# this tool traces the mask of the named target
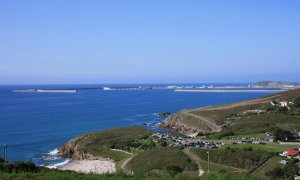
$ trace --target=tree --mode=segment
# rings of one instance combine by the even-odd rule
[[[296,97],[295,101],[294,102],[295,107],[299,108],[300,106],[300,97]]]
[[[35,172],[39,169],[35,166],[35,164],[31,162],[15,162],[13,166],[14,166],[14,168],[18,173],[18,171],[25,172]]]
[[[297,162],[296,160],[292,160],[283,168],[277,167],[270,171],[265,174],[273,179],[282,179],[280,178],[288,179],[292,179],[295,177],[293,176],[297,174],[298,167]]]
[[[286,141],[292,139],[292,136],[290,132],[285,130],[283,130],[279,128],[275,129],[273,134],[274,136],[274,141]]]
[[[176,165],[170,165],[172,166],[167,166],[166,169],[170,175],[175,175],[182,172],[184,170],[182,168]]]
[[[292,177],[297,174],[298,166],[297,164],[296,166],[296,161],[291,161],[293,162],[289,162],[284,168],[285,176],[288,177]]]
[[[161,141],[160,144],[162,146],[167,146],[168,145],[166,141]]]
[[[272,179],[276,179],[284,176],[285,174],[284,170],[279,167],[277,167],[272,170],[267,172],[266,175],[271,177]]]

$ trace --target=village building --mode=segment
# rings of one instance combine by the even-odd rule
[[[296,149],[290,149],[286,150],[279,154],[281,156],[283,156],[289,158],[295,158],[296,157],[297,158],[300,154],[300,152],[298,148],[294,148]]]

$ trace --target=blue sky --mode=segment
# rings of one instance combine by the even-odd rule
[[[86,1],[66,0],[36,1],[28,0],[10,1],[0,0],[0,84],[100,83],[133,83],[224,82],[251,82],[261,80],[294,81],[300,82],[300,1],[272,1],[264,0],[235,1],[167,0],[146,0],[142,1],[120,0],[92,0]]]

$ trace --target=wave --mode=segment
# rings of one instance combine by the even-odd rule
[[[62,162],[50,165],[46,166],[48,168],[53,169],[59,167],[57,166],[61,166],[66,164],[71,160],[68,159]]]
[[[57,155],[59,151],[58,148],[55,148],[55,149],[51,151],[48,153],[46,154],[53,155],[51,156]]]
[[[149,113],[147,114],[139,114],[131,116],[132,117],[141,117],[150,116],[154,113]]]
[[[61,159],[61,157],[55,156],[43,156],[39,158],[39,159],[47,161],[51,161]]]

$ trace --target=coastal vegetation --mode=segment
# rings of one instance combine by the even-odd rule
[[[263,161],[272,155],[271,153],[265,151],[252,149],[252,147],[238,148],[232,148],[228,146],[228,147],[221,149],[213,149],[209,150],[210,156],[210,160],[213,162],[220,164],[225,164],[223,165],[235,167],[243,169],[250,169],[256,166]],[[196,154],[202,159],[207,160],[208,157],[207,152],[208,150],[202,149],[198,149],[194,148],[193,151]]]
[[[227,147],[243,149],[252,148],[254,150],[260,151],[259,150],[268,152],[273,153],[278,153],[283,151],[287,149],[294,148],[295,148],[295,145],[289,145],[271,144],[267,144],[261,145],[263,144],[256,144],[251,143],[247,144],[234,144],[226,145],[219,149],[226,149]]]
[[[271,174],[272,170],[276,168],[283,168],[284,166],[284,165],[279,163],[280,160],[282,160],[282,158],[278,156],[274,156],[262,166],[256,170],[255,174],[263,176],[267,175],[267,173]]]
[[[295,89],[289,91],[251,100],[231,104],[208,107],[198,109],[186,110],[181,111],[172,115],[162,123],[161,127],[178,131],[184,134],[188,135],[196,133],[208,135],[213,133],[213,138],[221,139],[222,138],[236,135],[251,134],[270,132],[274,132],[279,129],[292,132],[300,130],[300,110],[299,105],[300,89]]]
[[[281,145],[276,141],[288,141],[295,140],[294,132],[300,130],[300,122],[298,100],[300,96],[300,89],[243,102],[192,110],[184,110],[169,117],[164,121],[162,127],[175,130],[168,135],[155,139],[154,133],[144,127],[129,127],[115,128],[103,131],[87,133],[79,136],[69,141],[60,147],[60,155],[74,160],[91,159],[108,159],[116,163],[117,173],[100,175],[94,174],[85,174],[68,171],[53,170],[42,167],[37,167],[33,164],[18,162],[5,166],[1,165],[1,179],[19,178],[24,179],[43,179],[45,174],[56,179],[141,179],[267,179],[274,179],[274,177],[289,178],[296,174],[297,162],[289,160],[287,166],[282,166],[277,162],[283,158],[278,157],[278,153],[290,148],[294,149],[295,145]],[[187,147],[188,136],[199,134],[194,140],[210,139],[214,144],[219,143],[224,145],[201,147]],[[252,139],[266,141],[263,143],[237,143],[233,138],[244,139]],[[289,102],[287,106],[280,106],[282,101]],[[197,177],[202,170],[205,176]],[[271,138],[273,143],[264,143]],[[208,162],[208,150],[210,157]]]
[[[189,180],[187,179],[196,180],[203,180],[201,179],[210,180],[246,180],[267,179],[262,177],[250,176],[238,176],[233,174],[227,173],[213,173],[207,174],[201,177],[193,177],[181,174],[177,174],[167,173],[164,174],[150,173],[145,174],[139,173],[129,176],[121,172],[113,174],[95,174],[91,173],[87,174],[70,171],[63,171],[54,169],[50,169],[43,167],[38,167],[33,164],[29,164],[25,162],[18,162],[18,164],[24,164],[20,167],[14,163],[10,164],[6,167],[2,164],[0,164],[0,179],[3,180],[19,179],[30,180],[56,179],[93,180],[103,180],[121,180],[125,179],[136,180],[156,180],[160,179],[169,180]],[[171,171],[178,169],[170,166],[168,169]]]
[[[195,163],[187,156],[183,153],[181,149],[177,147],[159,147],[161,148],[157,148],[149,150],[139,154],[132,159],[127,166],[128,168],[129,169],[135,173],[142,173],[154,171],[154,172],[159,171],[164,171],[171,172],[171,174],[177,172],[175,173],[185,171],[196,171],[197,167]]]
[[[143,127],[124,127],[120,128],[115,128],[103,131],[97,132],[93,132],[82,135],[76,138],[71,140],[59,148],[62,156],[67,157],[74,159],[83,159],[92,158],[98,157],[111,159],[117,162],[118,161],[125,159],[131,156],[131,153],[135,152],[139,148],[146,149],[151,148],[151,144],[146,140],[151,132]]]
[[[299,168],[297,164],[294,162],[292,161],[288,163],[288,164],[281,168],[282,167],[276,167],[265,173],[265,175],[271,177],[273,179],[292,179],[292,178],[297,172]]]
[[[249,174],[272,179],[291,179],[298,173],[299,163],[297,159],[291,160],[278,156],[279,152],[282,152],[288,149],[297,149],[295,144],[288,144],[282,145],[277,142],[282,142],[299,143],[300,121],[300,88],[264,97],[246,101],[224,105],[181,111],[172,115],[163,122],[161,127],[174,130],[189,136],[193,136],[198,133],[197,139],[214,141],[225,142],[225,145],[217,149],[192,148],[192,152],[196,154],[200,159],[200,163],[206,172],[208,169],[208,157],[207,150],[210,154],[210,171],[215,173],[222,172],[229,172],[242,175]],[[287,162],[286,166],[279,163],[282,162]],[[216,129],[220,126],[220,130]]]

